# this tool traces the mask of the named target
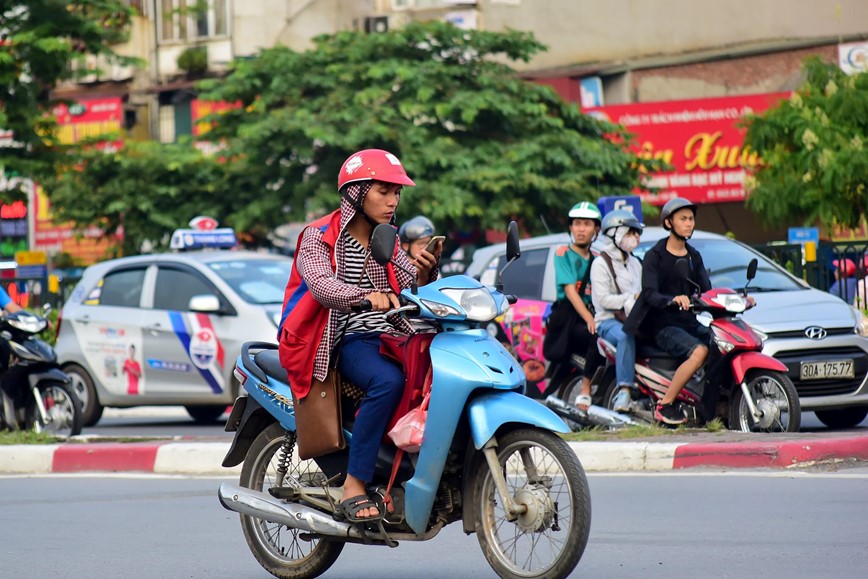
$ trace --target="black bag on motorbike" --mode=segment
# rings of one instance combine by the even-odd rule
[[[310,391],[304,399],[299,400],[293,395],[299,458],[304,459],[314,458],[344,449],[346,445],[342,427],[341,390],[341,379],[337,368],[331,368],[323,381],[312,379]]]

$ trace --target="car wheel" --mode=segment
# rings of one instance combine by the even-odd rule
[[[193,406],[186,406],[185,408],[189,415],[198,423],[213,423],[223,415],[227,409],[227,405],[221,405]]]
[[[70,377],[73,389],[81,405],[83,425],[86,427],[94,426],[100,419],[103,413],[104,407],[100,404],[93,380],[85,369],[74,363],[63,368],[63,371]]]
[[[868,415],[868,407],[853,407],[835,410],[819,410],[815,411],[816,416],[823,424],[830,428],[839,429],[843,429],[852,428],[861,423]]]

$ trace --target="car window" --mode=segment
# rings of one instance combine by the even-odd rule
[[[254,304],[278,304],[283,303],[284,294],[291,271],[291,262],[286,260],[253,259],[247,260],[220,261],[207,264],[210,268],[230,286],[246,302]]]
[[[522,299],[541,300],[543,285],[548,258],[549,247],[537,249],[524,251],[521,256],[506,271],[503,276],[503,282],[505,291]],[[497,271],[502,270],[506,263],[506,255],[501,255],[497,261]]]
[[[90,292],[85,303],[89,305],[117,306],[122,307],[139,307],[143,282],[145,276],[146,268],[139,268],[135,269],[126,269],[108,273],[101,281],[96,288]]]
[[[709,270],[712,287],[724,287],[738,290],[745,286],[747,264],[755,257],[758,261],[757,277],[749,285],[752,291],[788,291],[804,289],[794,278],[787,274],[776,264],[761,254],[737,242],[717,239],[694,239],[689,242],[701,253],[705,266]],[[641,245],[633,254],[642,259],[645,254],[656,242]]]
[[[194,296],[201,295],[217,295],[215,289],[203,279],[192,272],[171,268],[160,267],[157,275],[153,307],[157,309],[187,311],[190,299]]]

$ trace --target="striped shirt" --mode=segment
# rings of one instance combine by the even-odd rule
[[[366,294],[377,291],[367,273],[363,274],[363,270],[369,255],[366,249],[351,235],[344,230],[340,240],[344,247],[345,269],[345,281],[366,290]],[[346,323],[346,335],[369,332],[396,332],[395,326],[388,322],[386,318],[386,312],[378,311],[370,311],[366,312],[353,312],[346,314],[341,314],[338,327],[340,328]]]

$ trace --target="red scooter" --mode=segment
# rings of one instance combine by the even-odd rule
[[[746,287],[740,294],[728,288],[714,288],[692,299],[691,311],[701,314],[699,320],[708,320],[713,343],[708,347],[718,349],[719,355],[712,351],[705,364],[691,379],[678,395],[678,402],[688,417],[688,426],[701,424],[699,408],[705,393],[716,398],[716,415],[724,419],[730,429],[748,432],[796,432],[800,429],[801,412],[798,394],[787,374],[785,365],[771,356],[762,353],[763,339],[742,319],[736,316],[749,308]],[[639,340],[637,346],[635,386],[628,414],[643,422],[654,423],[654,408],[665,393],[682,359],[676,358],[650,344]],[[606,372],[607,383],[602,385],[604,406],[611,409],[618,389],[613,372]],[[599,337],[598,342],[608,364],[614,367],[616,350],[612,344]],[[689,280],[687,260],[677,260],[677,272]],[[757,262],[754,258],[747,267],[748,284],[756,275]]]

